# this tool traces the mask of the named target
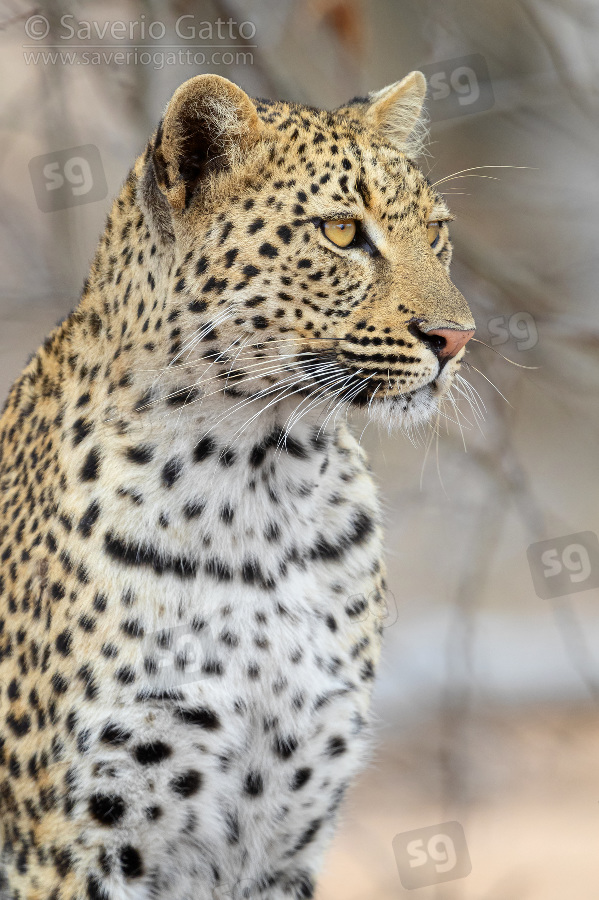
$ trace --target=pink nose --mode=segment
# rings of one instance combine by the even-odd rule
[[[446,328],[441,328],[424,332],[427,340],[434,336],[441,339],[434,349],[440,360],[450,359],[456,356],[460,351],[473,336],[476,330],[461,330]]]

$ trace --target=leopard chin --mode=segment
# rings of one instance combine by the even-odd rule
[[[459,365],[443,369],[430,381],[411,391],[391,396],[375,397],[372,403],[368,404],[367,409],[370,420],[390,433],[402,430],[408,433],[419,427],[434,421],[441,408],[443,399],[449,392],[453,383],[455,372],[459,369]]]
[[[438,412],[441,397],[431,383],[407,393],[375,400],[368,408],[369,419],[389,433],[401,430],[408,432],[433,420]]]

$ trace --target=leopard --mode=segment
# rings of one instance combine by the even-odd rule
[[[11,388],[0,422],[0,894],[3,900],[206,900],[243,897],[270,900],[311,898],[349,786],[370,758],[376,731],[370,709],[387,602],[382,507],[376,482],[348,413],[407,433],[434,418],[453,382],[476,326],[466,301],[450,279],[450,209],[417,164],[426,141],[425,77],[416,73],[330,111],[288,101],[254,99],[221,75],[199,74],[178,87],[114,201],[77,306],[51,333]]]

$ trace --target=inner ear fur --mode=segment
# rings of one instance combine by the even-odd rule
[[[388,141],[412,159],[421,155],[427,135],[426,122],[424,111],[424,101],[427,87],[424,75],[418,71],[413,71],[401,80],[369,95],[365,114],[367,122]]]
[[[240,161],[244,153],[259,138],[260,122],[256,109],[247,94],[227,79],[214,75],[199,75],[189,80],[178,88],[168,105],[155,137],[153,150],[151,156],[156,184],[174,211],[179,211],[187,207],[192,197],[203,181],[215,173],[231,169]]]

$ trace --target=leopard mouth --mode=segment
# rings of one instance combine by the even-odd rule
[[[389,431],[398,428],[409,428],[428,422],[437,414],[442,399],[452,385],[453,374],[448,367],[439,367],[428,380],[404,390],[398,377],[385,378],[351,366],[333,354],[327,354],[325,363],[322,356],[304,363],[304,370],[313,384],[322,388],[322,397],[328,396],[331,402],[362,410],[373,420],[383,424]],[[323,372],[333,371],[337,377],[323,376]]]

